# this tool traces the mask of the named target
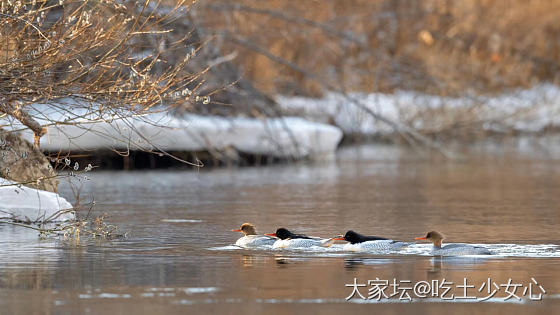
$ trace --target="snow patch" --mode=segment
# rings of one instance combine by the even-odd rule
[[[258,119],[239,117],[224,117],[187,114],[181,116],[155,111],[141,115],[131,116],[125,112],[117,112],[100,114],[95,108],[96,104],[84,103],[68,99],[57,100],[57,105],[49,104],[34,104],[28,110],[42,126],[53,121],[64,123],[56,126],[49,126],[47,134],[41,138],[41,149],[49,151],[83,151],[96,149],[190,151],[210,151],[227,152],[231,149],[245,153],[269,156],[320,159],[332,157],[342,137],[341,129],[333,126],[296,117],[268,118]],[[0,124],[8,125],[13,129],[23,129],[22,136],[26,139],[32,141],[33,137],[32,133],[22,125],[8,117],[0,120]]]
[[[491,97],[485,96],[445,97],[430,95],[409,91],[398,91],[392,94],[374,93],[352,93],[347,97],[339,93],[327,93],[323,98],[317,99],[311,98],[278,96],[277,100],[283,110],[318,122],[332,122],[343,130],[345,134],[371,135],[386,135],[394,133],[393,128],[385,123],[377,120],[364,109],[351,102],[355,98],[360,104],[373,112],[400,124],[407,124],[413,128],[421,130],[437,129],[450,122],[449,119],[461,118],[462,112],[472,116],[473,122],[482,121],[484,130],[501,132],[505,131],[538,132],[548,127],[560,127],[560,87],[550,84],[541,84],[526,90],[517,90]]]
[[[67,212],[55,217],[55,214],[61,210],[72,209],[72,205],[65,199],[56,193],[35,189],[20,185],[12,185],[16,183],[6,179],[0,178],[0,219],[4,219],[22,221],[39,222],[47,219],[50,221],[64,221],[76,219],[73,212]]]

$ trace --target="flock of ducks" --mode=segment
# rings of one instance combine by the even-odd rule
[[[245,235],[238,239],[234,245],[246,248],[251,247],[270,246],[274,249],[296,249],[307,248],[315,246],[324,247],[329,247],[338,240],[348,242],[344,245],[343,250],[357,252],[399,250],[411,244],[407,242],[398,241],[376,236],[366,236],[350,230],[346,234],[331,238],[326,238],[312,237],[302,234],[295,234],[284,228],[277,229],[275,233],[260,235],[258,234],[254,225],[250,223],[243,223],[239,229],[233,229],[234,232],[240,232]],[[445,238],[441,233],[434,231],[430,231],[426,236],[414,238],[417,240],[424,240],[433,242],[432,255],[488,255],[492,254],[488,249],[467,244],[450,244],[443,246],[441,241]]]

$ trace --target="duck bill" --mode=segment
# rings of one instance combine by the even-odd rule
[[[276,233],[266,233],[263,235],[270,236],[276,237]]]
[[[241,229],[233,229],[230,231],[235,232],[242,232]]]
[[[334,238],[332,239],[334,240],[338,240],[343,241],[346,239],[343,237],[336,237]]]
[[[416,237],[415,240],[425,240],[428,238],[424,237]]]

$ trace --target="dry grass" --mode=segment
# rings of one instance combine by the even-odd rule
[[[58,223],[50,223],[46,221],[38,223],[20,222],[9,220],[0,220],[0,224],[7,224],[29,229],[37,231],[40,238],[46,238],[55,237],[78,244],[83,241],[94,239],[108,240],[126,237],[126,233],[120,233],[117,226],[105,223],[104,221],[105,215],[102,215],[92,219],[80,219]],[[61,210],[56,216],[68,211],[69,210]]]

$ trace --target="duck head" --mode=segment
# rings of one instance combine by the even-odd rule
[[[254,225],[250,223],[243,223],[240,228],[241,229],[234,229],[231,231],[237,232],[241,232],[245,235],[257,235],[257,233]]]
[[[280,239],[284,240],[285,239],[291,238],[293,237],[293,233],[292,233],[288,230],[285,228],[278,228],[275,233],[273,233],[265,234],[265,235],[277,237]]]
[[[351,230],[350,230],[346,232],[344,236],[341,235],[341,236],[334,238],[334,240],[344,240],[353,244],[357,243],[362,242],[362,240],[363,236],[358,233]]]
[[[440,248],[442,244],[442,241],[445,237],[440,233],[436,231],[430,231],[423,237],[417,237],[414,239],[419,240],[425,240],[433,242],[434,246],[435,247]]]

